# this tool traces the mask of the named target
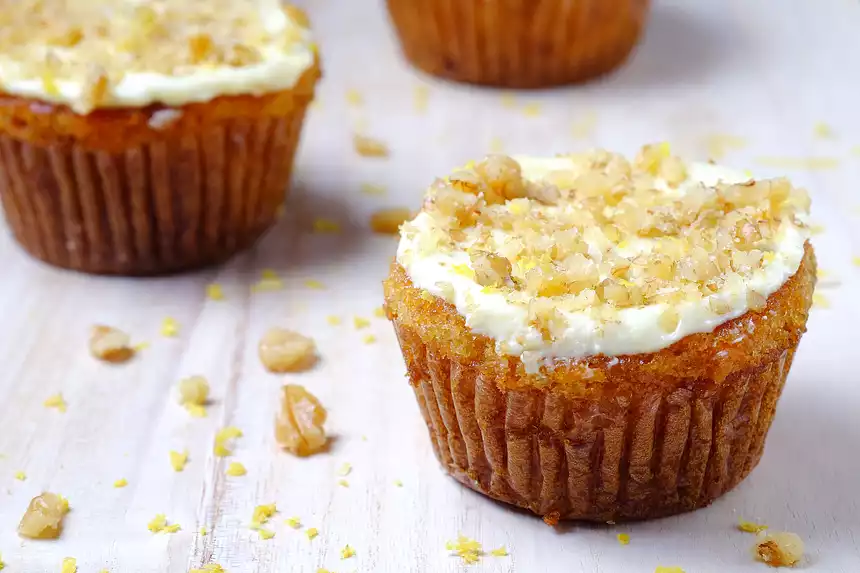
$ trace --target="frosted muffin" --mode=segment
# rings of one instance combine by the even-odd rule
[[[319,72],[317,53],[303,13],[273,0],[154,0],[143,3],[123,0],[20,0],[3,2],[0,25],[0,195],[10,228],[29,253],[52,264],[94,273],[139,274],[164,273],[220,261],[251,244],[272,224],[285,196],[306,108],[312,99]]]
[[[540,159],[493,156],[432,184],[420,215],[403,226],[397,257],[385,286],[386,309],[395,327],[415,393],[439,460],[457,480],[491,497],[554,519],[616,520],[649,518],[703,507],[739,483],[758,463],[783,385],[805,326],[815,283],[815,255],[807,239],[808,195],[782,179],[757,181],[711,164],[687,164],[669,154],[666,146],[648,146],[633,161],[605,152]]]
[[[624,61],[638,41],[648,13],[650,0],[405,0],[387,0],[388,8],[405,56],[417,68],[434,75],[458,81],[514,88],[538,88],[577,82],[608,72]]]

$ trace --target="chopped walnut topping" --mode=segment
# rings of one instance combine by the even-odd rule
[[[295,332],[280,328],[271,328],[264,335],[259,344],[259,356],[264,366],[271,372],[279,373],[304,371],[314,365],[317,359],[315,342],[311,339]]]
[[[46,492],[32,499],[18,526],[18,533],[23,537],[38,539],[56,539],[61,533],[63,519],[69,510],[68,500],[57,494]]]
[[[802,557],[804,552],[804,543],[798,535],[790,532],[774,532],[766,534],[760,534],[752,550],[755,558],[773,567],[790,567],[796,565]]]
[[[134,351],[130,346],[130,339],[127,334],[117,329],[108,326],[96,325],[91,330],[89,345],[91,354],[95,357],[106,362],[119,363],[127,361],[134,355]]]
[[[299,385],[285,385],[282,390],[281,408],[277,416],[275,430],[276,438],[280,446],[296,455],[303,457],[311,455],[323,450],[327,444],[327,440],[323,426],[327,417],[327,413],[316,397]]]

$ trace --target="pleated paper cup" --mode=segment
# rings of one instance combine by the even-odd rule
[[[537,88],[580,82],[603,74],[619,66],[628,56],[640,38],[649,10],[648,0],[387,0],[389,12],[405,57],[416,67],[432,75],[462,82],[512,88]]]
[[[153,106],[142,109],[100,110],[83,117],[66,108],[6,96],[0,116],[0,194],[8,223],[21,246],[33,256],[52,265],[97,274],[143,275],[169,273],[220,262],[253,244],[273,224],[284,203],[307,106],[312,101],[319,70],[316,65],[305,73],[293,89],[262,96],[236,96],[170,109]]]
[[[765,310],[748,313],[707,333],[690,335],[661,352],[612,358],[601,356],[560,366],[540,376],[527,375],[518,359],[497,355],[492,340],[471,334],[455,308],[412,287],[404,270],[396,264],[386,285],[386,308],[395,328],[413,388],[437,458],[450,475],[467,486],[494,499],[532,511],[551,522],[561,519],[600,521],[647,519],[704,507],[740,483],[761,460],[769,428],[807,318],[815,281],[815,258],[809,246],[799,271],[769,299]],[[750,334],[732,346],[738,327]]]

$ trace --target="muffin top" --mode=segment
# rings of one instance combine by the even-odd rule
[[[662,144],[644,147],[632,162],[617,154],[601,151],[550,158],[518,158],[491,156],[479,163],[472,163],[430,186],[419,216],[402,227],[397,259],[415,286],[454,304],[472,331],[493,338],[500,353],[520,357],[529,372],[560,359],[598,355],[615,356],[657,351],[690,334],[709,331],[749,310],[763,310],[769,295],[779,289],[799,268],[808,234],[809,195],[783,179],[755,180],[735,171],[705,163],[685,163]]]
[[[207,101],[222,95],[260,95],[291,88],[314,61],[316,48],[311,38],[304,13],[277,0],[0,0],[0,92],[67,105],[80,114],[104,107],[140,107],[155,103],[174,106]]]

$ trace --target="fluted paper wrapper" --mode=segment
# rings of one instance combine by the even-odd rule
[[[458,81],[514,88],[535,88],[578,82],[610,71],[624,61],[638,41],[646,20],[650,2],[645,0],[388,0],[388,8],[405,56],[414,66],[430,74]]]
[[[218,262],[253,244],[274,221],[284,201],[304,115],[304,106],[288,116],[221,121],[196,133],[170,136],[117,152],[91,150],[69,141],[41,147],[0,133],[0,193],[8,222],[19,243],[34,256],[51,264],[92,273],[137,275],[167,273]]]
[[[552,518],[600,521],[642,519],[663,516],[703,507],[738,484],[761,459],[767,433],[796,348],[788,349],[775,361],[759,369],[733,375],[718,389],[693,380],[665,391],[650,389],[630,400],[612,397],[575,398],[548,389],[502,390],[496,380],[483,378],[477,363],[455,361],[427,347],[410,327],[394,323],[413,387],[437,457],[450,474],[465,485],[488,496]]]

